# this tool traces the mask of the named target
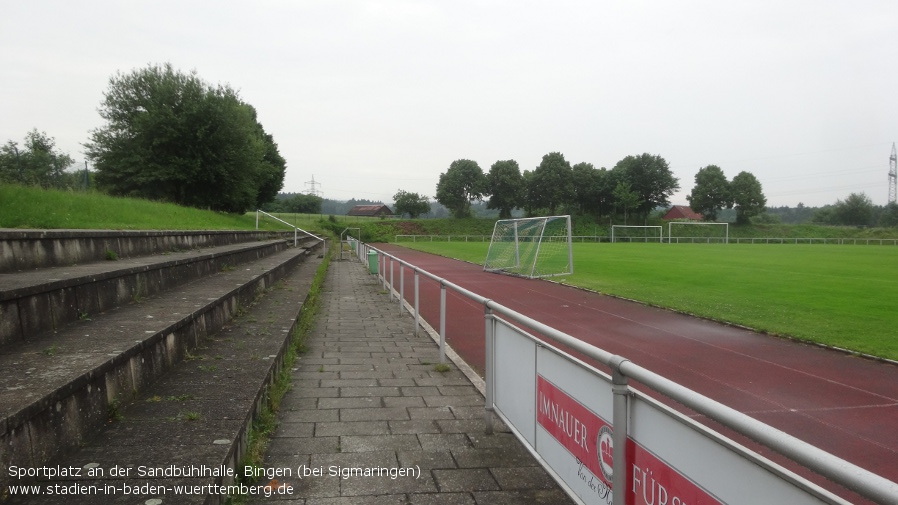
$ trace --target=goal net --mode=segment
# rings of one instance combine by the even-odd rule
[[[728,243],[728,223],[710,222],[678,222],[672,221],[668,223],[668,242],[673,243]]]
[[[663,240],[663,226],[647,226],[625,225],[612,225],[611,232],[611,242],[654,242],[661,243]]]
[[[507,273],[532,278],[573,274],[570,216],[543,217],[501,220],[496,222],[484,267],[485,271]]]

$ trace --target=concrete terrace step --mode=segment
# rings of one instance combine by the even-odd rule
[[[149,230],[145,231],[99,230],[34,230],[0,229],[0,273],[101,261],[107,258],[107,254],[112,253],[122,258],[219,246],[235,243],[293,237],[293,232],[202,230],[196,231]]]
[[[248,242],[219,246],[206,249],[153,255],[116,261],[109,261],[12,273],[0,273],[0,348],[11,343],[29,340],[44,332],[55,330],[68,323],[91,317],[95,314],[172,288],[221,270],[263,257],[289,247],[283,239],[260,242]]]
[[[110,423],[86,439],[77,451],[52,461],[50,466],[77,467],[94,466],[103,470],[103,476],[74,478],[68,477],[37,480],[38,485],[70,486],[74,484],[111,490],[91,495],[81,492],[76,499],[78,504],[143,503],[154,495],[162,499],[161,503],[219,503],[225,496],[205,494],[173,497],[173,485],[229,485],[233,479],[216,477],[156,478],[139,477],[138,467],[163,468],[176,467],[237,468],[246,450],[247,430],[266,397],[267,388],[280,368],[295,322],[321,261],[316,255],[311,255],[274,286],[267,288],[260,298],[216,333],[207,337],[189,359],[177,364],[165,376],[118,409],[121,418]],[[72,503],[72,496],[43,496],[38,498],[10,497],[6,503]],[[121,492],[124,485],[135,486],[144,484],[169,487],[168,493],[148,493],[126,496]],[[112,468],[120,468],[128,475],[112,476]]]
[[[305,258],[316,257],[303,248],[290,248],[233,269],[228,269],[154,297],[150,297],[82,320],[37,338],[0,349],[0,459],[0,489],[7,483],[9,465],[36,467],[84,442],[86,436],[107,422],[112,407],[129,399],[186,357],[210,335]]]

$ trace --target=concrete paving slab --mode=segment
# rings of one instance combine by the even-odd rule
[[[295,492],[289,496],[253,499],[250,503],[302,503],[306,505],[409,504],[573,503],[522,445],[495,419],[496,434],[485,435],[484,397],[454,363],[448,363],[449,371],[438,372],[439,348],[423,330],[415,337],[412,317],[398,314],[396,304],[361,264],[349,261],[331,262],[322,297],[318,322],[307,343],[308,353],[298,359],[293,371],[294,385],[283,400],[278,426],[265,457],[266,467],[293,469]]]

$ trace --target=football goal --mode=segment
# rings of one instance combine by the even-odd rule
[[[668,223],[668,242],[673,243],[728,243],[728,223],[724,222],[700,222],[672,221]]]
[[[570,216],[552,216],[529,218],[500,220],[496,222],[484,267],[486,271],[512,274],[532,278],[573,274]]]
[[[612,225],[611,232],[611,242],[663,242],[663,226],[647,226],[625,225]]]

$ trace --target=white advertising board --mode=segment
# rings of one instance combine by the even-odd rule
[[[495,325],[495,376],[494,401],[498,411],[512,428],[539,456],[547,468],[579,503],[612,505],[613,447],[612,435],[613,403],[612,384],[608,376],[561,352],[536,341],[533,337],[507,323],[500,322]],[[682,505],[779,503],[800,504],[845,503],[838,498],[684,416],[637,392],[629,394],[629,422],[626,452],[627,470],[625,495],[627,505]]]
[[[536,342],[520,334],[512,328],[501,323],[496,325],[494,355],[495,376],[494,401],[496,408],[520,435],[525,438],[530,446],[534,446],[535,420],[534,408],[536,363]]]

